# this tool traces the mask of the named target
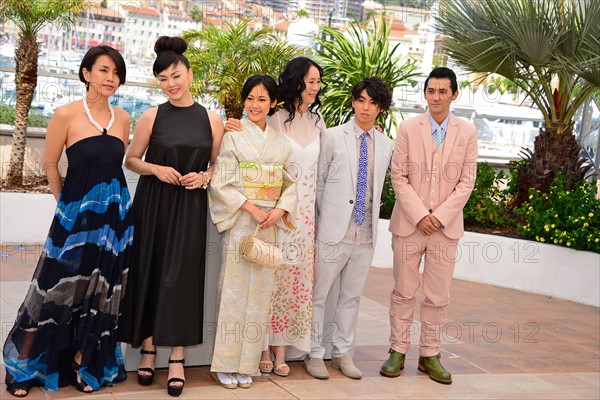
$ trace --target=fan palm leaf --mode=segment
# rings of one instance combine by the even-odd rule
[[[542,113],[544,120],[544,125],[535,141],[533,153],[525,153],[525,162],[519,173],[518,203],[526,199],[530,186],[547,192],[557,172],[562,172],[565,176],[567,188],[572,188],[575,182],[584,178],[588,167],[582,167],[579,147],[573,133],[573,116],[589,97],[600,88],[600,2],[583,0],[482,0],[474,1],[452,0],[441,0],[435,26],[437,30],[445,36],[445,47],[451,57],[472,72],[483,73],[496,73],[510,80],[525,91]]]

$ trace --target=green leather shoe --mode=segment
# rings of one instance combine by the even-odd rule
[[[430,379],[443,384],[451,384],[452,382],[451,375],[442,365],[440,361],[441,356],[439,353],[438,355],[429,357],[419,357],[418,368],[419,371],[429,374]]]
[[[400,353],[390,348],[388,353],[390,354],[388,358],[382,366],[380,370],[380,374],[387,377],[396,377],[400,376],[400,371],[404,368],[405,360],[405,354]]]

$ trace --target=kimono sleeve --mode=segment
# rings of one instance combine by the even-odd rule
[[[238,153],[233,136],[234,132],[227,132],[223,138],[219,154],[215,163],[215,168],[209,189],[210,210],[212,219],[220,233],[233,227],[241,212],[241,207],[247,199],[243,194],[243,190],[238,163],[239,162]]]

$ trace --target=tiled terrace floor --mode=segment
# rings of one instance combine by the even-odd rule
[[[362,300],[355,355],[357,365],[365,376],[357,381],[346,378],[338,371],[330,367],[330,380],[322,381],[311,378],[299,362],[290,363],[292,372],[286,379],[272,375],[257,378],[251,389],[226,390],[211,380],[206,367],[186,367],[186,386],[181,399],[468,399],[600,399],[600,309],[562,300],[458,280],[453,282],[449,321],[444,330],[443,363],[453,374],[453,385],[442,385],[434,382],[416,370],[418,348],[413,345],[408,355],[406,367],[401,376],[393,379],[381,377],[377,371],[386,357],[389,328],[387,311],[392,282],[391,270],[372,268]],[[39,245],[7,256],[4,247],[0,256],[0,318],[2,324],[1,338],[3,343],[23,298],[40,250]],[[37,388],[32,389],[27,399],[63,398],[108,399],[147,399],[170,398],[166,393],[167,370],[158,370],[156,383],[148,387],[140,387],[133,372],[127,381],[90,395],[83,395],[71,387],[62,388],[57,392],[50,392]],[[13,398],[5,390],[4,379],[5,373],[2,365],[0,398]],[[413,342],[419,341],[415,334]]]

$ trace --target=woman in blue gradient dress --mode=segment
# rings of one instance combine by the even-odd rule
[[[108,100],[125,81],[126,70],[124,60],[117,51],[107,46],[96,46],[87,51],[80,66],[79,77],[86,85],[86,94],[83,99],[57,109],[48,126],[44,162],[51,189],[58,203],[49,234],[25,299],[19,310],[15,323],[4,345],[3,354],[6,371],[7,390],[16,397],[25,397],[32,386],[43,386],[50,391],[71,383],[80,391],[90,393],[105,385],[111,385],[126,378],[120,346],[115,337],[121,301],[126,283],[133,233],[132,217],[130,211],[131,200],[121,165],[129,135],[129,115],[123,110],[111,106]],[[65,145],[68,162],[67,174],[63,186],[58,169],[58,162]]]

